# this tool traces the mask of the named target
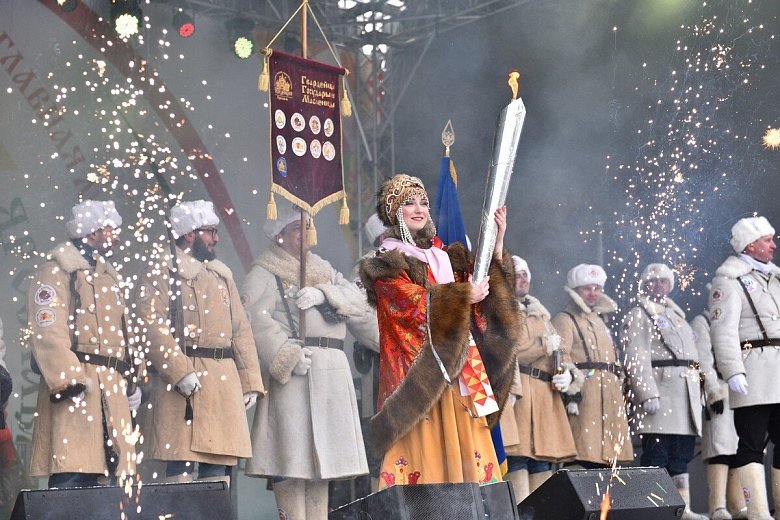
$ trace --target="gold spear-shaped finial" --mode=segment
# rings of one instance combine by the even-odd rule
[[[516,100],[518,95],[519,89],[519,83],[520,73],[516,71],[511,71],[509,74],[508,83],[512,90],[512,100]]]
[[[454,144],[455,138],[454,130],[451,123],[451,120],[449,120],[445,126],[441,135],[442,142],[445,147],[445,157],[449,157],[450,153],[450,147]]]

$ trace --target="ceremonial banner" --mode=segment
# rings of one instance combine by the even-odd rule
[[[281,195],[312,215],[316,214],[322,207],[345,197],[343,186],[339,82],[346,69],[309,60],[274,50],[268,58],[271,126],[270,138],[272,181],[271,191]]]
[[[460,242],[467,246],[465,227],[463,221],[457,190],[457,176],[454,164],[448,156],[444,156],[441,160],[436,199],[434,205],[433,218],[437,227],[437,234],[444,243],[449,245],[454,242]]]

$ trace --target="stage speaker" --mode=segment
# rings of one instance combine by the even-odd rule
[[[133,487],[131,497],[121,487],[100,487],[22,491],[17,497],[10,520],[116,520],[120,518],[149,520],[172,519],[232,519],[232,506],[227,484],[223,482],[195,482],[182,484],[151,484]]]
[[[402,485],[389,487],[332,511],[328,516],[328,520],[407,520],[430,519],[465,520],[518,520],[513,490],[507,481],[483,486],[471,483]]]
[[[609,520],[648,520],[677,519],[682,516],[685,505],[666,469],[657,468],[631,467],[614,470],[559,470],[517,506],[521,520],[600,520],[601,506],[605,492],[609,491],[610,499]]]

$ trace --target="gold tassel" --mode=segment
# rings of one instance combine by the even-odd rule
[[[269,200],[267,205],[267,209],[266,216],[267,220],[277,220],[277,207],[275,201],[274,193],[271,190]]]
[[[339,216],[339,225],[345,225],[349,224],[350,216],[350,211],[347,204],[346,192],[342,200],[342,205],[340,209]]]
[[[307,242],[309,246],[317,246],[317,233],[316,228],[314,222],[314,217],[310,216],[307,228]]]
[[[350,101],[347,95],[346,82],[346,74],[343,78],[342,90],[341,107],[341,112],[344,117],[352,117],[352,106]]]
[[[269,61],[270,53],[264,53],[263,68],[258,81],[258,91],[265,92],[269,90]]]

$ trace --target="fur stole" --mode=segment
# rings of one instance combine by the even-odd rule
[[[299,279],[300,263],[298,259],[288,253],[276,244],[272,244],[261,253],[253,263],[265,269],[274,275],[295,284]],[[306,258],[306,286],[314,286],[333,282],[333,268],[326,260],[309,251]]]
[[[431,332],[399,387],[385,401],[383,407],[371,420],[369,427],[369,444],[377,454],[382,454],[396,441],[411,430],[437,402],[447,386],[432,350],[431,342],[444,364],[451,380],[455,382],[465,363],[470,329],[475,332],[475,338],[501,409],[508,396],[514,370],[515,350],[520,322],[517,304],[513,296],[514,272],[510,254],[504,252],[504,258],[509,260],[508,266],[492,261],[489,272],[491,279],[489,295],[478,307],[486,325],[482,331],[472,323],[472,307],[469,303],[471,287],[465,283],[438,284],[431,287],[427,279],[427,265],[396,250],[378,252],[376,256],[361,261],[360,274],[370,303],[376,307],[375,280],[396,278],[404,270],[414,282],[429,289],[430,303],[428,314]],[[447,249],[455,273],[465,273],[469,267],[468,254],[462,244],[456,244]],[[496,413],[488,418],[491,426],[497,422],[500,414]]]

